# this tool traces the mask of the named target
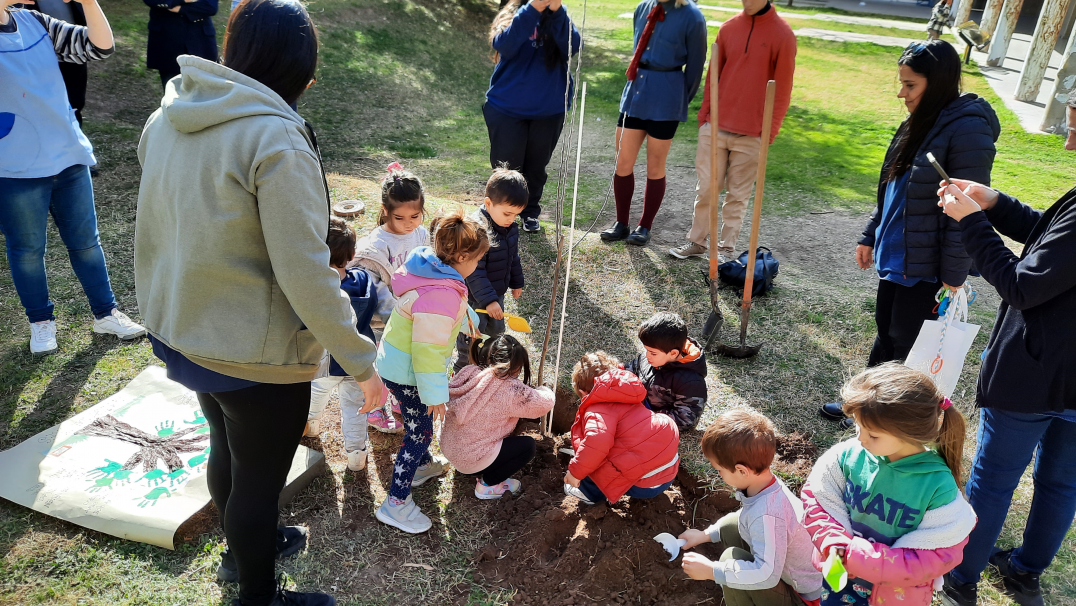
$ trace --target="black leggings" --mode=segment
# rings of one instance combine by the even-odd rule
[[[903,361],[908,355],[920,331],[924,321],[937,319],[935,296],[940,287],[939,283],[921,281],[911,286],[903,286],[887,280],[879,280],[875,314],[877,329],[877,335],[866,366],[871,367],[890,361]]]
[[[492,486],[503,482],[533,459],[536,451],[535,440],[528,436],[509,436],[503,439],[500,452],[494,462],[480,473],[483,481],[487,486]]]
[[[240,601],[243,606],[263,606],[273,601],[277,589],[275,572],[278,501],[304,430],[310,403],[310,382],[283,385],[263,384],[228,392],[197,394],[204,415],[210,427],[210,453],[207,471],[209,492],[218,510],[229,548],[237,564],[240,580]]]
[[[548,176],[546,170],[561,134],[564,121],[564,114],[538,119],[520,119],[503,114],[487,104],[483,104],[483,113],[487,127],[490,143],[490,162],[493,169],[505,162],[510,168],[521,172],[527,182],[529,197],[527,207],[520,213],[523,218],[538,218],[541,211],[541,199]]]

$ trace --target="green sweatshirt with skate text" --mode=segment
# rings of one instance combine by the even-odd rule
[[[951,472],[937,451],[929,450],[891,462],[888,458],[875,456],[862,447],[856,438],[843,443],[844,450],[837,457],[846,481],[844,501],[851,518],[852,529],[856,534],[874,542],[890,546],[899,538],[917,528],[927,511],[949,504],[958,497],[959,490]]]

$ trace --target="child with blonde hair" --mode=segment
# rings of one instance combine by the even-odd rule
[[[839,592],[824,588],[822,605],[883,604],[903,603],[912,606],[928,606],[932,600],[932,590],[941,586],[941,577],[959,564],[970,532],[976,523],[976,516],[960,491],[965,424],[963,417],[926,374],[895,363],[887,363],[861,372],[842,388],[843,410],[856,423],[858,436],[835,445],[818,459],[803,489],[804,523],[824,561],[835,549],[848,572],[848,585]]]
[[[412,534],[426,532],[433,524],[413,502],[410,489],[444,473],[444,464],[430,455],[428,448],[432,441],[434,420],[443,418],[449,397],[447,370],[457,336],[465,322],[470,326],[478,322],[467,304],[466,276],[470,275],[491,244],[484,226],[457,211],[434,219],[431,225],[433,247],[419,247],[409,254],[404,265],[392,275],[392,289],[397,298],[378,348],[375,364],[387,388],[400,403],[406,432],[394,464],[389,495],[375,513],[378,520]]]

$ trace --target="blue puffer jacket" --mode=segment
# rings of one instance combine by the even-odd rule
[[[508,227],[502,227],[493,222],[489,214],[483,208],[473,214],[472,218],[488,225],[491,238],[491,247],[472,274],[466,278],[469,304],[475,309],[483,309],[491,303],[500,300],[508,289],[524,288],[523,272],[518,250],[519,229],[516,223]]]
[[[964,93],[943,110],[922,144],[910,170],[904,208],[904,273],[907,277],[940,279],[943,283],[955,286],[964,284],[973,264],[961,241],[961,231],[956,221],[944,215],[938,205],[937,191],[941,177],[925,157],[930,151],[950,177],[970,180],[989,185],[992,166],[996,151],[994,145],[1000,134],[1000,124],[994,111],[988,102],[972,93]],[[882,216],[889,165],[896,157],[895,136],[886,154],[877,191],[877,205],[858,243],[874,248],[877,229]]]

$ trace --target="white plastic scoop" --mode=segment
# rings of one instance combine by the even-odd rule
[[[654,540],[661,544],[665,551],[671,555],[669,561],[675,560],[678,556],[681,548],[685,545],[687,541],[683,539],[679,539],[668,533],[660,533],[654,537]]]

